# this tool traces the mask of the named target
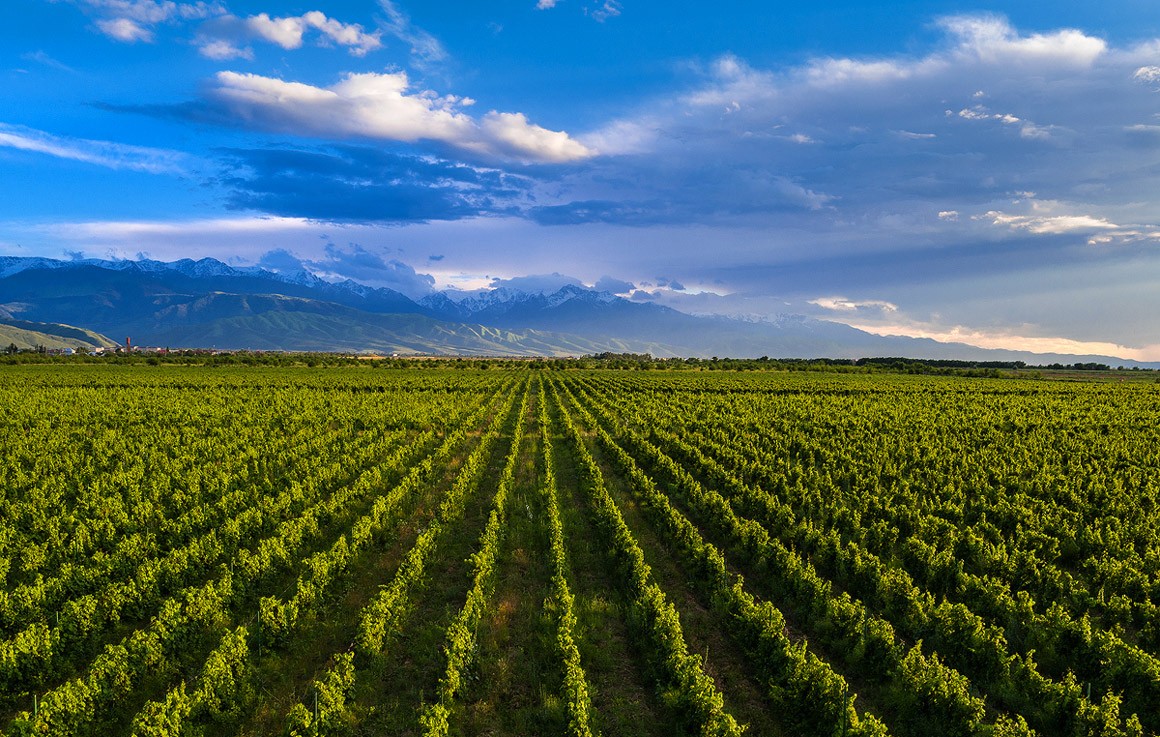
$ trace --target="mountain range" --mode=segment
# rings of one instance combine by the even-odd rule
[[[1108,356],[1079,356],[993,350],[923,339],[874,335],[840,323],[799,316],[783,316],[759,322],[716,316],[694,316],[663,306],[633,301],[605,292],[569,284],[549,294],[498,288],[474,294],[436,291],[416,301],[392,289],[371,287],[351,280],[332,282],[306,271],[277,272],[255,267],[234,267],[214,259],[161,261],[0,257],[0,325],[28,331],[40,323],[43,335],[66,328],[105,335],[119,342],[129,337],[135,345],[232,349],[348,351],[450,355],[579,355],[604,351],[646,353],[656,356],[811,357],[854,358],[870,356],[900,356],[970,360],[1021,360],[1031,364],[1092,362],[1146,366]]]

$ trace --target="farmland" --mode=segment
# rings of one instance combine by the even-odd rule
[[[856,735],[1152,735],[1160,725],[1160,385],[890,375],[497,369],[73,366],[6,366],[0,378],[0,727],[5,735]]]

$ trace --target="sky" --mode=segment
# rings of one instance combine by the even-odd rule
[[[172,259],[205,257],[393,287],[415,298],[434,290],[504,286],[541,289],[575,282],[688,311],[763,319],[797,313],[842,322],[873,332],[960,341],[982,347],[1097,354],[1160,361],[1160,15],[1151,2],[756,2],[706,3],[671,0],[308,0],[6,0],[0,46],[0,255]]]

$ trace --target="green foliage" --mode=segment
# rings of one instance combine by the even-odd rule
[[[307,704],[298,703],[288,712],[286,733],[290,737],[339,737],[350,733],[351,727],[347,703],[354,689],[356,676],[353,652],[336,654],[333,664],[322,677],[313,682]]]
[[[447,657],[447,665],[437,690],[437,701],[423,710],[420,721],[426,735],[441,736],[448,735],[452,705],[470,676],[470,668],[475,660],[478,647],[477,631],[481,617],[490,597],[499,549],[505,527],[506,503],[514,482],[515,470],[518,459],[530,389],[525,385],[520,404],[516,412],[511,443],[497,487],[488,520],[480,539],[478,549],[471,559],[474,566],[473,583],[463,607],[448,628],[444,651]]]
[[[458,586],[441,660],[411,725],[432,735],[454,732],[474,673],[518,466],[539,446],[550,637],[570,736],[592,735],[599,724],[570,584],[569,544],[593,545],[606,557],[672,728],[704,734],[740,734],[726,691],[688,645],[680,616],[686,603],[659,586],[616,500],[632,498],[660,545],[689,576],[689,587],[736,645],[759,697],[788,734],[1135,737],[1160,731],[1160,394],[1154,385],[1009,382],[854,372],[920,370],[892,359],[845,365],[849,373],[812,373],[816,365],[759,361],[761,373],[721,372],[748,367],[725,360],[675,363],[615,354],[567,363],[438,360],[415,366],[338,357],[252,357],[262,368],[225,366],[251,357],[186,356],[207,366],[41,366],[6,366],[0,379],[0,479],[0,698],[10,735],[205,735],[233,733],[265,696],[257,674],[293,651],[317,624],[349,604],[350,583],[395,541],[391,532],[417,519],[388,579],[370,592],[335,654],[321,653],[285,717],[287,735],[356,734],[374,716],[360,677],[407,653],[409,616],[428,586]],[[469,504],[490,499],[466,581],[440,582],[450,536],[462,533]],[[574,484],[594,525],[593,540],[569,541],[559,506]],[[921,366],[922,371],[1020,371],[1021,367]],[[576,464],[578,478],[557,478],[561,453]],[[649,371],[583,371],[584,361]]]
[[[544,474],[542,485],[547,508],[552,566],[552,583],[557,630],[556,641],[563,665],[565,703],[568,715],[568,733],[570,737],[591,737],[594,733],[591,726],[591,702],[587,683],[574,633],[577,623],[574,607],[574,599],[568,583],[569,566],[564,543],[564,533],[561,520],[554,466],[553,446],[547,399],[542,380],[539,387],[539,417]]]

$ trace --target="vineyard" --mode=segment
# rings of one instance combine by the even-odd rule
[[[446,368],[87,366],[5,366],[0,381],[0,728],[10,736],[522,735],[1049,736],[1160,735],[1160,385],[889,375]]]

